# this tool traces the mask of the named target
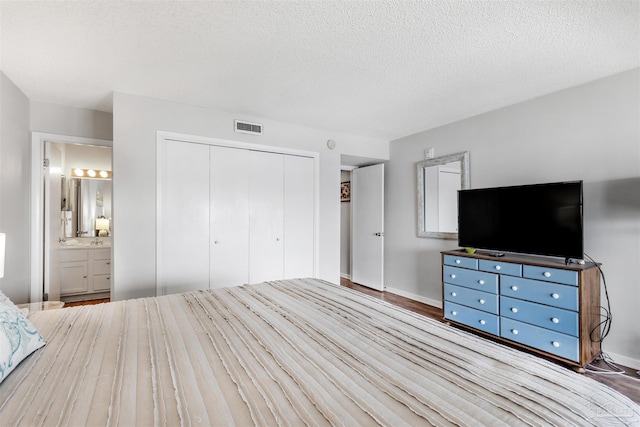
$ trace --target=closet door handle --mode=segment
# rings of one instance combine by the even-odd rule
[[[376,235],[374,236],[380,237],[384,236],[384,233],[382,232],[378,232],[373,234]]]

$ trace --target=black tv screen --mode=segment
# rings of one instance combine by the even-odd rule
[[[460,246],[502,252],[512,252],[583,259],[583,210],[582,181],[574,181],[518,186],[462,190],[458,191],[458,242]]]

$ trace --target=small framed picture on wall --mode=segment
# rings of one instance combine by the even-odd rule
[[[346,181],[341,183],[341,189],[340,198],[341,202],[349,202],[350,200],[350,181]]]

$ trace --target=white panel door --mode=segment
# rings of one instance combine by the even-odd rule
[[[158,181],[158,195],[159,201],[157,240],[158,248],[157,260],[158,294],[169,294],[209,288],[209,146],[205,145],[166,140],[159,148]]]
[[[284,157],[284,278],[314,277],[314,162],[312,158],[288,155]]]
[[[351,186],[352,230],[352,282],[382,291],[384,290],[383,271],[384,253],[384,164],[378,164],[353,170]]]
[[[210,289],[240,285],[248,283],[249,277],[249,182],[250,175],[248,150],[217,146],[210,146],[210,226],[211,233],[210,244]]]
[[[283,208],[284,196],[284,156],[280,154],[255,151],[250,151],[250,166],[251,170],[250,183],[250,268],[249,283],[256,283],[269,280],[283,279],[283,242],[284,212]]]

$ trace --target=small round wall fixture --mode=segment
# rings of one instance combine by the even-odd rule
[[[327,142],[327,147],[332,150],[333,149],[335,148],[336,144],[336,143],[333,139],[329,139]]]

